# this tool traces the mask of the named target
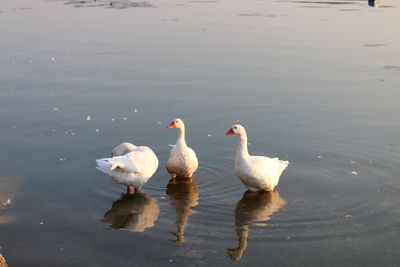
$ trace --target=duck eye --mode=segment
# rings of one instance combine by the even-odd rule
[[[235,126],[234,128],[236,131],[237,127],[237,126]]]
[[[176,120],[175,123],[178,123],[178,120]]]

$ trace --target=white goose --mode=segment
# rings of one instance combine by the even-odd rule
[[[289,163],[288,161],[283,161],[276,158],[271,158],[263,156],[251,156],[248,152],[247,134],[244,127],[238,124],[235,124],[226,133],[226,135],[237,135],[240,139],[235,158],[235,174],[244,185],[251,191],[263,190],[268,191],[273,191],[276,186],[283,171],[285,170]]]
[[[132,195],[135,191],[139,191],[144,184],[149,180],[158,168],[158,159],[152,150],[146,146],[138,146],[128,143],[123,143],[112,149],[112,158],[104,158],[96,160],[98,170],[111,176],[116,183],[122,184],[127,186],[127,192]]]
[[[175,146],[171,149],[169,158],[167,162],[166,168],[169,173],[174,177],[191,177],[198,167],[198,160],[194,151],[194,150],[188,147],[185,140],[185,126],[182,120],[178,118],[176,118],[169,124],[167,128],[178,128],[178,138]]]

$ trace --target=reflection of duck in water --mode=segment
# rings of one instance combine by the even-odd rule
[[[226,251],[230,258],[234,261],[240,260],[247,246],[249,226],[258,222],[265,222],[270,220],[272,215],[286,205],[286,201],[281,197],[277,191],[256,191],[258,192],[246,191],[241,200],[237,203],[235,211],[235,222],[237,235],[239,243],[238,248],[228,249]]]
[[[112,207],[109,211],[106,212],[102,221],[106,223],[110,223],[112,228],[117,229],[121,229],[123,228],[135,232],[143,232],[147,228],[153,227],[158,217],[160,211],[160,207],[157,203],[155,198],[144,193],[138,192],[134,194],[123,194],[121,198],[113,202]]]
[[[196,184],[192,178],[172,178],[169,182],[167,186],[167,193],[169,196],[173,206],[175,206],[176,212],[176,223],[178,227],[177,231],[173,233],[177,239],[172,241],[178,243],[184,242],[185,229],[188,223],[188,218],[195,212],[191,209],[198,205],[198,193]]]
[[[368,0],[368,5],[371,7],[379,7],[380,1],[381,0]]]

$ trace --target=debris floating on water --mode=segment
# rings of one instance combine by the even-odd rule
[[[7,201],[3,203],[3,206],[7,206],[11,205],[11,200],[9,199],[7,199]]]
[[[91,116],[89,115],[87,115],[86,119],[87,121],[91,121]]]
[[[352,171],[351,174],[353,175],[357,175],[359,174],[355,171]]]
[[[75,134],[72,129],[68,129],[70,130],[63,132],[66,134],[68,134],[75,135]]]
[[[60,162],[65,161],[65,158],[60,158],[59,160]]]
[[[96,127],[96,132],[99,133],[101,131],[97,128]]]
[[[51,59],[52,62],[53,60],[53,62],[57,59],[53,56]]]
[[[127,117],[123,117],[123,120],[127,120]]]
[[[55,108],[54,106],[53,111],[59,111],[60,109],[56,107]]]
[[[351,164],[355,164],[355,161],[351,160],[350,162]]]
[[[136,109],[132,110],[136,113],[138,112],[138,109],[134,108]]]
[[[156,122],[157,124],[161,125],[162,123],[163,122],[160,121]]]
[[[318,155],[317,158],[320,159],[323,157],[320,155]]]
[[[114,117],[113,119],[112,117],[111,121],[115,121]]]
[[[212,137],[212,134],[210,134],[206,135],[210,138]]]

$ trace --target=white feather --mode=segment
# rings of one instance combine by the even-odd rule
[[[119,145],[112,150],[112,155],[115,156],[119,156],[124,155],[135,150],[137,147],[134,145],[130,143],[124,142]]]
[[[158,160],[156,156],[153,151],[149,148],[144,146],[135,146],[135,148],[130,152],[124,155],[110,158],[105,158],[96,160],[97,165],[96,168],[100,171],[109,175],[112,176],[113,180],[118,183],[129,186],[133,186],[137,189],[139,189],[148,181],[158,168]]]
[[[187,146],[185,138],[185,125],[181,119],[174,119],[175,126],[178,130],[178,137],[176,145],[172,147],[169,158],[167,162],[166,168],[169,173],[173,176],[187,177],[191,177],[198,167],[198,160],[196,154],[193,149]]]
[[[283,171],[285,170],[289,163],[288,161],[284,161],[277,158],[271,158],[263,156],[252,156],[248,153],[247,136],[246,132],[243,126],[237,124],[232,127],[234,134],[238,135],[240,139],[235,158],[235,173],[239,179],[248,189],[253,191],[260,190],[273,191],[279,182],[280,177]]]

